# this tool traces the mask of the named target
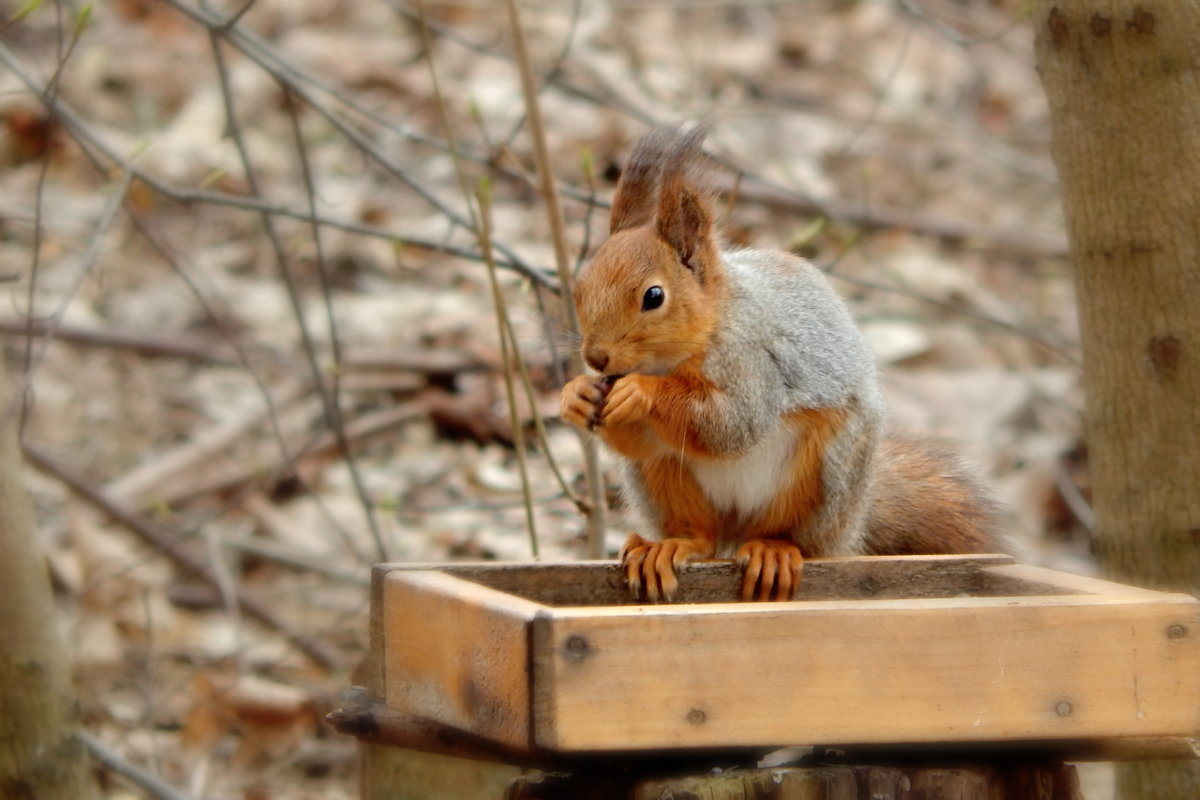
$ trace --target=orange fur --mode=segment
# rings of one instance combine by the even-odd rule
[[[655,499],[656,507],[661,516],[661,529],[664,537],[661,541],[649,542],[632,532],[622,551],[621,558],[629,584],[637,594],[644,590],[648,598],[653,601],[672,596],[679,585],[674,571],[688,561],[713,556],[721,520],[682,461],[667,456],[638,463],[638,467],[646,493]]]
[[[667,451],[676,456],[711,456],[711,451],[698,435],[694,419],[695,411],[716,388],[690,361],[668,376],[628,376],[618,383],[618,390],[624,382],[631,390],[646,394],[644,417],[644,423]]]
[[[873,502],[867,523],[867,553],[883,555],[903,555],[996,552],[1004,549],[996,536],[998,512],[995,503],[952,455],[924,441],[890,437],[881,442],[878,452]]]
[[[803,409],[788,415],[787,422],[801,433],[791,460],[789,471],[791,479],[770,505],[753,519],[746,522],[741,529],[741,538],[745,540],[779,538],[788,538],[808,520],[824,502],[823,473],[826,448],[845,423],[845,412],[840,409]]]
[[[666,374],[685,361],[702,358],[719,320],[723,305],[724,279],[718,268],[710,270],[705,283],[681,263],[677,254],[659,235],[655,227],[650,225],[620,231],[608,239],[577,278],[573,297],[584,336],[582,351],[588,364],[602,374],[621,375],[633,373]],[[639,306],[645,291],[652,286],[661,286],[668,296],[663,308],[653,314],[639,314]]]
[[[722,520],[694,479],[691,472],[681,460],[667,456],[638,464],[638,468],[646,491],[653,500],[662,518],[662,532],[665,537],[685,537],[711,541],[714,548],[722,525]]]

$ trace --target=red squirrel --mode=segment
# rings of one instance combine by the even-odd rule
[[[690,561],[733,553],[743,568],[743,599],[786,600],[795,596],[803,558],[863,554],[921,554],[987,552],[997,548],[995,504],[953,457],[924,442],[883,436],[885,411],[871,350],[840,299],[816,266],[787,253],[755,249],[721,250],[714,234],[711,201],[694,178],[705,131],[658,128],[637,141],[613,198],[609,237],[577,275],[573,298],[580,322],[583,360],[600,375],[578,375],[562,391],[562,418],[598,436],[624,460],[626,497],[653,541],[631,532],[619,556],[632,591],[653,600],[670,599],[679,587],[676,572]]]

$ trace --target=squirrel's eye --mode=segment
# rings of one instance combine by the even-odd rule
[[[643,297],[642,306],[642,311],[646,311],[655,309],[661,306],[665,299],[665,292],[661,287],[656,285],[647,289]]]

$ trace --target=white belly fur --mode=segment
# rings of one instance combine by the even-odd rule
[[[696,459],[691,461],[692,472],[697,482],[718,511],[726,513],[732,512],[744,517],[754,513],[769,503],[780,490],[788,476],[788,466],[796,446],[797,431],[781,423],[752,448],[740,457],[729,459]]]

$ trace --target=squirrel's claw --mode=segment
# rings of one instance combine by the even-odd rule
[[[745,570],[743,577],[742,596],[743,601],[757,600],[762,601],[774,600],[784,601],[793,599],[798,588],[803,558],[799,549],[793,542],[776,539],[746,541],[737,551],[736,560]]]
[[[644,596],[652,602],[672,599],[678,589],[677,570],[689,561],[712,555],[712,543],[694,539],[670,538],[655,542],[648,541],[636,533],[631,533],[620,553],[621,566],[631,590],[636,597]]]
[[[592,430],[596,427],[608,390],[603,379],[597,379],[588,375],[581,375],[566,383],[561,394],[561,415],[564,420],[584,430]]]

